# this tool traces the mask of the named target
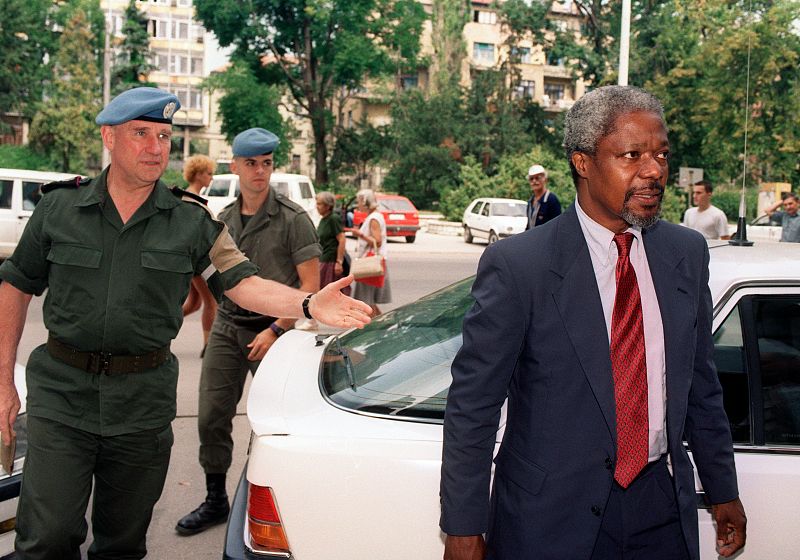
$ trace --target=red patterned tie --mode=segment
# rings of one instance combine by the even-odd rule
[[[627,488],[648,461],[648,394],[644,332],[641,300],[635,271],[630,261],[629,255],[634,236],[631,232],[614,235],[619,254],[616,266],[616,294],[613,311],[610,348],[615,394],[617,426],[617,461],[614,478],[622,487]]]

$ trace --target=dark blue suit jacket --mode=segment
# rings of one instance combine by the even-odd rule
[[[607,330],[590,254],[573,207],[551,222],[488,247],[482,257],[473,290],[475,303],[464,319],[464,343],[452,366],[453,380],[446,409],[441,490],[443,532],[454,535],[487,534],[489,558],[510,560],[589,559],[612,485],[615,456],[615,405]],[[691,447],[704,488],[714,504],[738,497],[730,431],[713,360],[712,306],[708,283],[708,247],[701,235],[687,228],[660,221],[642,234],[662,316],[665,338],[668,447],[672,462],[682,526],[693,559],[699,558],[698,535],[693,469],[682,442],[684,433]],[[508,396],[507,425],[497,459],[490,501],[490,471],[500,409]]]

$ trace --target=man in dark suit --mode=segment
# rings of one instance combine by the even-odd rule
[[[719,554],[728,557],[744,545],[746,519],[738,494],[731,436],[713,361],[712,306],[708,282],[708,247],[700,233],[658,219],[668,171],[669,144],[661,104],[651,95],[634,87],[606,86],[588,93],[571,108],[565,123],[565,145],[577,191],[577,202],[565,214],[543,225],[486,248],[473,289],[475,303],[464,320],[463,345],[452,366],[453,379],[445,414],[441,498],[446,560],[591,560],[624,559],[675,560],[700,558],[693,470],[682,440],[688,441],[716,522]],[[501,408],[507,398],[507,421],[489,496],[492,457]]]

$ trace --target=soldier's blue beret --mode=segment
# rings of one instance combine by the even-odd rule
[[[95,120],[98,125],[117,125],[133,120],[140,120],[171,124],[173,115],[181,106],[177,96],[161,89],[149,87],[139,87],[121,93],[111,100],[108,104],[97,116]]]
[[[234,157],[250,157],[269,154],[275,150],[279,143],[279,138],[271,132],[262,128],[252,128],[238,134],[234,139],[232,147]]]

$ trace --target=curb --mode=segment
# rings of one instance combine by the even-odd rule
[[[420,223],[426,232],[434,234],[458,236],[462,235],[463,230],[461,222],[450,222],[439,220],[430,220]]]

